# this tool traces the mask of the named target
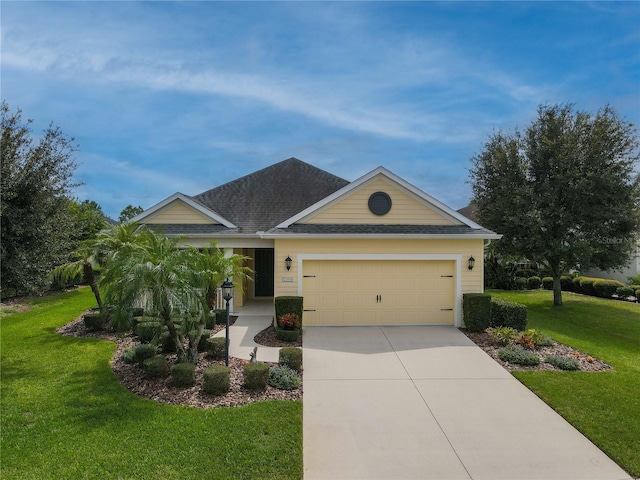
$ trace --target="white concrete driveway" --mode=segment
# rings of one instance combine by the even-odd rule
[[[631,479],[614,462],[454,327],[305,327],[304,332],[304,388],[303,411],[304,476],[307,480],[328,479],[400,479],[609,480]]]

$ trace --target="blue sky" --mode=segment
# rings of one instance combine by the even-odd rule
[[[579,109],[594,112],[608,103],[633,124],[640,123],[640,2],[74,2],[1,2],[1,94],[12,110],[20,106],[25,117],[35,119],[34,131],[39,134],[51,121],[79,143],[77,179],[85,183],[75,191],[78,198],[95,200],[114,219],[128,203],[147,208],[178,191],[191,196],[292,156],[351,181],[381,165],[457,210],[469,201],[468,171],[471,157],[480,152],[487,137],[496,130],[527,126],[540,104],[572,102]]]

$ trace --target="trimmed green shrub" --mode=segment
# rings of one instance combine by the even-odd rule
[[[617,296],[620,298],[626,298],[630,296],[635,296],[635,292],[633,288],[629,287],[618,287],[616,291]]]
[[[294,370],[299,372],[302,368],[303,354],[302,349],[294,347],[282,347],[279,352],[279,365],[285,365]]]
[[[299,296],[278,296],[280,297],[275,297],[274,301],[275,315],[276,319],[280,318],[284,314],[290,313],[297,314],[302,326],[303,320],[303,297]]]
[[[572,286],[571,291],[572,291],[576,293],[583,293],[580,285],[581,277],[577,276],[576,276],[571,280],[571,284]]]
[[[488,328],[487,332],[495,342],[501,346],[505,346],[511,343],[516,339],[518,335],[518,331],[510,327],[497,327],[495,328]]]
[[[541,278],[537,276],[533,276],[528,278],[528,288],[532,290],[536,290],[540,288],[541,282]]]
[[[156,320],[150,321],[146,320],[141,322],[136,325],[136,332],[138,339],[141,343],[151,343],[155,341],[158,341],[165,327],[161,321]]]
[[[203,329],[202,334],[200,337],[197,347],[198,352],[203,352],[207,350],[207,340],[210,336],[211,335],[211,331],[207,329]],[[197,330],[190,331],[190,335],[193,339],[197,334]]]
[[[269,374],[269,365],[263,363],[257,362],[255,363],[249,363],[245,365],[243,371],[244,387],[250,390],[264,390],[268,384]]]
[[[607,298],[611,298],[616,292],[619,287],[626,287],[623,283],[616,280],[600,279],[594,279],[593,287],[598,297]]]
[[[211,314],[205,316],[205,327],[208,329],[213,329],[216,323],[216,314],[212,312]]]
[[[226,353],[226,337],[210,337],[205,340],[206,346],[206,351],[210,357],[216,360],[220,360],[224,358]]]
[[[157,347],[152,344],[139,344],[133,347],[133,356],[134,362],[138,362],[141,367],[143,365],[143,361],[156,355],[157,351]]]
[[[580,290],[583,294],[592,296],[596,296],[596,291],[594,287],[594,283],[596,279],[589,277],[579,277]]]
[[[212,312],[215,314],[215,323],[220,324],[226,324],[226,309],[217,309]]]
[[[153,357],[148,358],[143,361],[143,368],[145,375],[149,378],[159,378],[166,377],[169,373],[169,369],[167,361],[165,357],[161,355],[157,355]]]
[[[516,289],[519,290],[526,290],[528,287],[528,278],[524,277],[516,277],[515,279]]]
[[[277,338],[283,341],[288,342],[292,342],[297,341],[301,333],[301,329],[293,330],[288,330],[277,327],[275,328],[276,332]]]
[[[195,364],[191,363],[179,363],[171,366],[171,374],[174,386],[179,387],[192,387],[195,383]]]
[[[203,392],[216,395],[221,395],[227,393],[230,388],[230,368],[222,365],[214,365],[204,369],[203,374]]]
[[[551,355],[546,357],[545,362],[550,364],[562,370],[579,370],[579,364],[577,360],[564,356]]]
[[[483,293],[467,293],[463,295],[463,318],[465,326],[469,331],[476,332],[484,331],[485,329],[489,327],[491,320],[492,299],[491,295]]]
[[[566,291],[573,291],[573,279],[574,277],[570,275],[563,275],[560,277],[561,285],[561,290]]]
[[[516,270],[514,275],[515,277],[528,278],[533,276],[537,276],[537,270],[533,269],[528,269],[523,268]]]
[[[551,277],[545,277],[541,279],[542,283],[543,289],[548,290],[552,290],[553,288],[553,278]]]
[[[283,390],[293,390],[299,387],[300,381],[299,377],[296,371],[285,365],[280,365],[271,367],[269,371],[268,384],[276,388]]]
[[[538,365],[540,361],[539,357],[532,352],[524,349],[518,345],[511,345],[500,348],[498,352],[499,359],[505,362],[519,365],[530,366]]]
[[[176,347],[174,339],[168,331],[161,334],[159,343],[164,353],[172,353],[176,351]]]
[[[93,313],[91,314],[86,314],[83,318],[84,324],[87,330],[92,332],[95,331],[99,331],[104,329],[107,323],[107,321],[105,317],[99,313]]]
[[[524,305],[509,301],[496,297],[491,297],[491,314],[490,327],[510,327],[520,331],[525,330],[527,323],[527,307]]]

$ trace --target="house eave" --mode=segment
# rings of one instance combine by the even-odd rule
[[[473,234],[316,234],[294,233],[265,233],[259,238],[268,239],[397,239],[440,240],[442,239],[447,240],[499,240],[503,235],[495,234],[489,234],[483,233]]]
[[[167,206],[176,200],[180,200],[214,222],[222,225],[228,228],[238,228],[234,224],[214,211],[188,196],[179,192],[177,192],[149,208],[132,218],[129,222],[148,223],[143,220],[147,220],[163,208]]]

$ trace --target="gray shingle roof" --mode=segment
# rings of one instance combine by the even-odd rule
[[[367,224],[294,224],[287,228],[274,228],[267,233],[276,235],[299,234],[306,234],[310,235],[319,234],[347,234],[351,235],[364,234],[425,235],[436,235],[440,236],[459,235],[489,235],[494,233],[484,229],[473,229],[465,225],[456,225],[452,226],[440,225],[389,225]]]
[[[475,204],[472,203],[456,211],[459,213],[472,220],[472,221],[477,223],[477,219],[476,212],[477,208]]]
[[[235,233],[239,230],[235,229],[231,229],[219,224],[145,224],[148,228],[168,236],[177,235],[193,235],[206,234]]]
[[[237,226],[238,232],[245,234],[268,230],[342,188],[350,182],[295,158],[291,158],[192,197],[196,201],[211,209]]]

